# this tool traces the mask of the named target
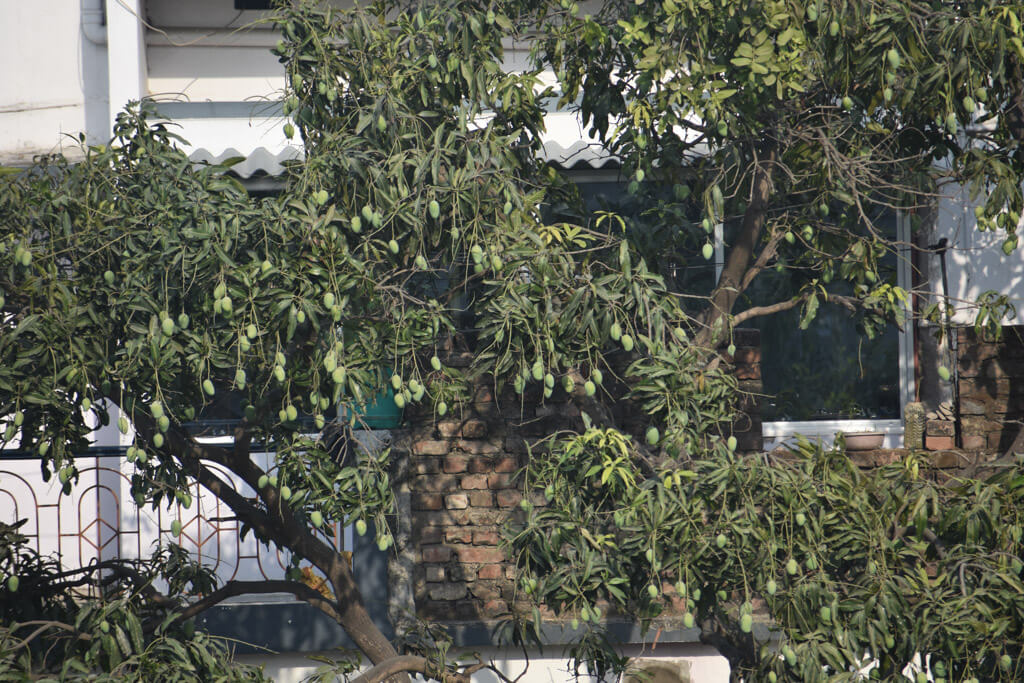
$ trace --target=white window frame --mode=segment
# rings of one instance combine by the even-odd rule
[[[762,423],[763,449],[769,452],[779,447],[794,444],[798,434],[812,441],[818,441],[825,446],[831,446],[837,433],[880,432],[884,435],[882,448],[902,448],[904,432],[903,410],[907,403],[913,401],[915,393],[914,360],[914,328],[910,298],[904,305],[905,323],[898,333],[898,344],[900,419],[835,419],[815,421],[767,421]],[[912,282],[911,249],[911,233],[909,217],[902,213],[897,213],[897,286],[910,293]],[[716,278],[720,276],[719,257],[720,251],[724,262],[724,245],[721,241],[721,226],[716,226]]]

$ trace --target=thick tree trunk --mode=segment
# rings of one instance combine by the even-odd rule
[[[741,292],[744,275],[750,267],[765,225],[768,201],[771,195],[771,166],[774,162],[775,155],[773,150],[767,158],[757,163],[754,170],[751,200],[744,215],[736,240],[729,252],[717,285],[710,298],[710,304],[703,321],[704,327],[696,338],[698,344],[706,347],[719,342],[721,338],[715,338],[716,331],[724,332],[726,323]]]

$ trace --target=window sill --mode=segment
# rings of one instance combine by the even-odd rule
[[[763,449],[769,452],[779,447],[795,444],[797,435],[801,435],[812,441],[818,441],[828,448],[832,445],[837,432],[882,432],[885,436],[881,448],[901,448],[903,444],[903,435],[904,429],[902,420],[894,419],[833,419],[835,420],[766,422],[762,424]]]

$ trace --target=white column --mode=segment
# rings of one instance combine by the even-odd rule
[[[147,71],[143,17],[143,0],[106,0],[107,36],[107,51],[109,82],[109,121],[111,128],[116,116],[130,100],[139,100],[146,92]]]

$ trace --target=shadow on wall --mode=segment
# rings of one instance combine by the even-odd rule
[[[1024,424],[1024,326],[1006,326],[1000,340],[996,341],[980,336],[972,329],[962,329],[959,334],[960,411],[963,433],[963,447],[968,450],[983,450],[1003,454],[1010,448]]]

